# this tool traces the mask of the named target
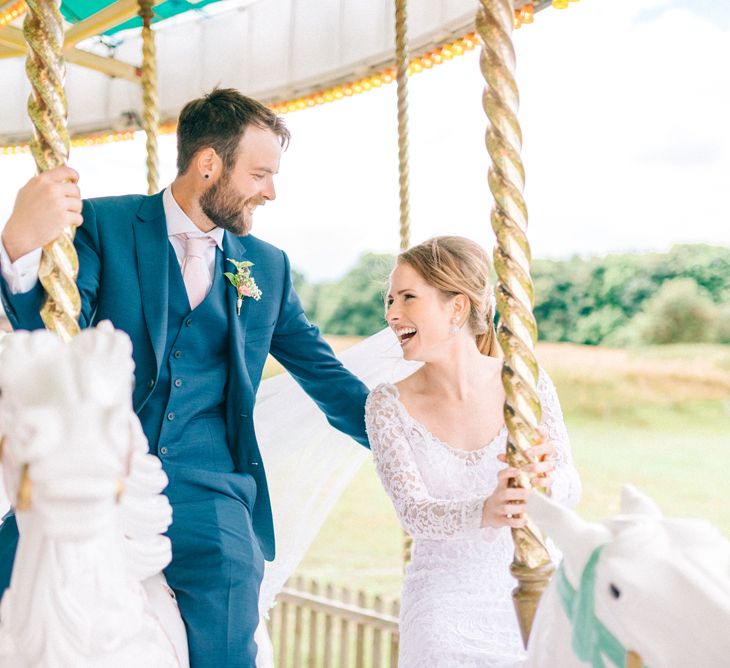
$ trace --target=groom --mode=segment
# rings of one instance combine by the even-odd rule
[[[276,198],[273,180],[290,135],[282,120],[261,104],[231,89],[218,89],[184,106],[178,123],[178,174],[171,186],[155,196],[130,195],[81,201],[75,171],[64,166],[35,177],[19,191],[14,210],[3,232],[0,257],[2,303],[14,328],[35,329],[43,327],[39,314],[43,292],[37,280],[40,247],[56,238],[66,225],[79,225],[74,243],[78,252],[82,328],[107,319],[132,337],[136,384],[132,398],[152,451],[160,458],[170,481],[166,492],[173,506],[172,562],[165,572],[187,627],[192,668],[250,668],[255,664],[256,646],[252,638],[258,622],[257,598],[265,560],[274,557],[274,533],[266,478],[253,424],[254,400],[268,352],[282,363],[324,412],[331,424],[367,446],[363,415],[367,388],[340,364],[316,327],[308,322],[291,282],[289,260],[284,252],[250,235],[254,208]],[[17,537],[15,518],[9,514],[0,529],[0,593],[8,586]],[[242,287],[240,293],[223,272],[231,272]],[[239,272],[228,259],[248,263]]]

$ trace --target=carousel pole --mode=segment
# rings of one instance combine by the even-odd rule
[[[408,64],[407,31],[407,0],[395,0],[395,27],[396,43],[395,47],[398,121],[399,176],[400,218],[400,250],[406,250],[410,244],[409,177],[408,152],[409,147],[408,136],[408,104],[407,100]]]
[[[532,312],[534,297],[530,269],[531,255],[527,237],[527,208],[523,197],[524,169],[520,156],[522,137],[517,115],[519,96],[515,78],[515,56],[511,36],[514,18],[514,0],[481,0],[476,19],[477,30],[483,42],[480,65],[486,84],[483,96],[483,106],[489,121],[485,144],[492,161],[487,180],[495,202],[490,219],[498,242],[493,257],[498,277],[496,295],[499,314],[498,338],[504,354],[502,380],[506,395],[504,414],[509,433],[506,452],[509,465],[518,469],[531,462],[525,451],[539,441],[537,427],[542,416],[537,387],[539,369],[534,351],[537,334],[537,326]],[[540,532],[531,522],[526,527],[512,530],[516,553],[510,570],[518,582],[513,597],[524,643],[527,644],[537,605],[554,569]],[[514,486],[530,487],[529,478],[524,473],[512,482]]]
[[[157,91],[157,70],[155,40],[154,33],[150,27],[154,16],[152,0],[139,0],[139,16],[143,19],[142,38],[142,50],[143,56],[142,65],[143,127],[146,137],[146,157],[148,189],[148,194],[152,195],[159,191],[159,168],[158,145],[159,115],[159,103]]]
[[[65,75],[65,63],[63,57],[63,24],[58,5],[52,0],[27,0],[28,12],[23,23],[23,33],[29,47],[26,70],[32,89],[28,102],[28,112],[34,127],[34,137],[31,142],[31,151],[40,173],[65,164],[69,154],[69,137],[67,129],[67,107],[63,83]],[[74,228],[70,227],[64,230],[60,237],[43,248],[38,277],[47,295],[41,310],[41,316],[46,327],[66,341],[79,332],[80,297],[76,282],[78,271],[78,258],[73,244]]]
[[[399,230],[400,236],[400,250],[406,250],[410,244],[409,176],[408,153],[408,104],[407,100],[408,62],[407,35],[407,0],[395,0],[395,31],[396,41],[395,46],[397,102],[398,138],[400,216]],[[411,561],[413,538],[403,529],[402,555],[404,568]]]

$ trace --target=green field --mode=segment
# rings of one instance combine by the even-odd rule
[[[620,485],[628,481],[651,495],[668,515],[707,518],[730,537],[730,506],[720,493],[730,486],[727,479],[730,475],[730,346],[693,345],[667,346],[627,351],[566,344],[542,344],[537,355],[557,386],[569,430],[574,456],[585,488],[578,510],[585,518],[599,519],[617,512]],[[299,573],[323,581],[391,596],[399,595],[401,574],[401,531],[388,500],[369,460],[344,494],[300,566]],[[335,347],[341,349],[352,340],[334,340]]]

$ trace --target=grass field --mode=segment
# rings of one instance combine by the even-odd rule
[[[690,345],[659,347],[629,351],[563,344],[541,344],[537,355],[557,386],[571,438],[574,457],[585,487],[578,510],[584,517],[597,520],[617,512],[620,484],[629,481],[652,496],[668,515],[707,518],[730,537],[730,506],[722,493],[730,487],[730,346]],[[369,460],[349,486],[309,551],[298,572],[306,576],[390,596],[399,595],[401,572],[401,532],[389,501],[381,487]],[[337,350],[352,344],[354,340],[332,338]]]

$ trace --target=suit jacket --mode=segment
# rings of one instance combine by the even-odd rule
[[[265,361],[269,351],[286,368],[326,415],[331,424],[368,447],[364,421],[364,406],[368,388],[343,367],[317,329],[307,319],[291,282],[289,259],[283,251],[253,236],[237,237],[225,231],[223,244],[225,257],[254,262],[251,272],[263,294],[260,302],[245,297],[240,315],[236,315],[236,294],[232,286],[227,290],[229,353],[230,359],[226,413],[227,434],[237,471],[250,474],[257,483],[257,495],[251,518],[265,558],[273,559],[275,547],[271,510],[265,472],[253,425],[253,408]],[[132,195],[84,200],[82,226],[78,228],[74,242],[79,256],[78,286],[81,296],[80,326],[87,327],[106,319],[131,336],[135,366],[134,409],[139,411],[151,393],[162,365],[167,332],[169,243],[161,193],[153,196]],[[26,294],[12,295],[0,278],[3,305],[14,329],[35,329],[44,327],[39,312],[44,295],[40,284]]]

